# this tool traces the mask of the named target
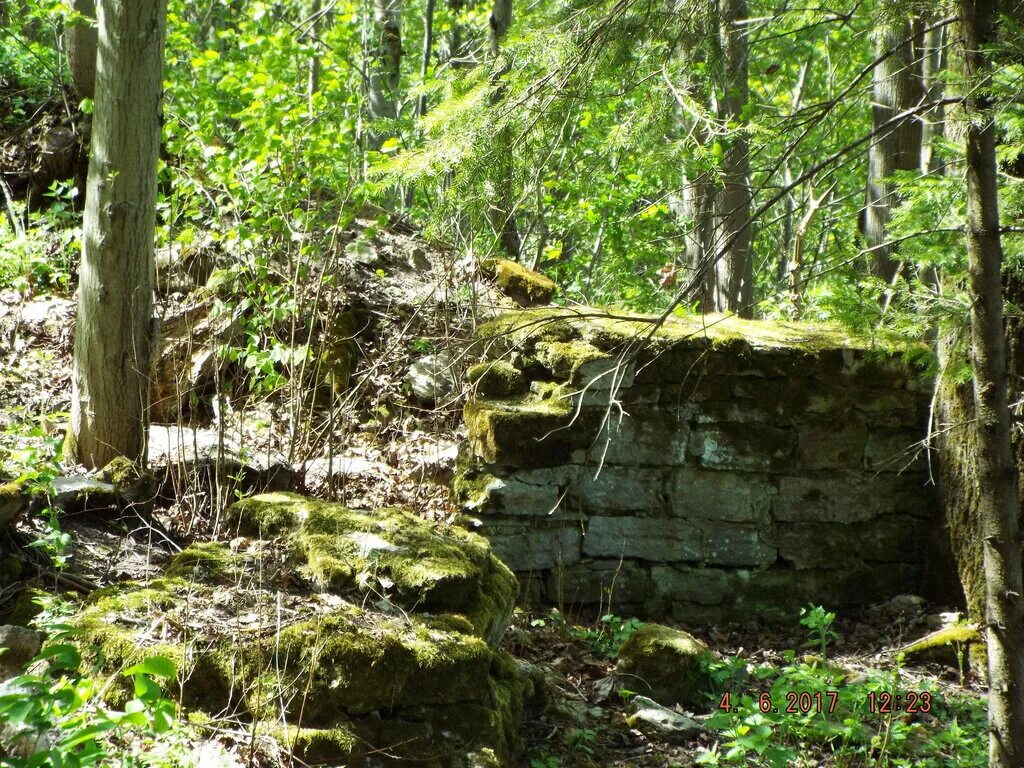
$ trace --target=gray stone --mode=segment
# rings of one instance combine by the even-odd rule
[[[571,500],[578,501],[584,511],[589,513],[638,511],[650,513],[665,507],[663,491],[663,474],[657,470],[631,467],[607,466],[602,468],[586,467],[582,475],[570,489],[569,496]]]
[[[587,361],[576,369],[572,378],[572,383],[576,386],[585,391],[626,389],[633,385],[636,370],[632,364],[621,364],[615,356]]]
[[[674,471],[669,484],[669,498],[671,514],[691,519],[704,519],[740,522],[752,522],[762,519],[770,509],[771,496],[777,491],[765,475],[742,473],[725,473],[713,470],[684,467]]]
[[[626,721],[629,726],[638,730],[651,739],[672,744],[681,744],[692,740],[705,731],[703,726],[691,717],[667,708],[644,696],[634,696],[629,703]]]
[[[772,509],[775,520],[785,522],[828,522],[849,523],[862,522],[881,515],[894,513],[929,514],[930,495],[924,485],[912,479],[893,475],[873,475],[868,473],[847,471],[836,471],[826,475],[811,477],[780,477],[779,493],[773,500]]]
[[[576,565],[549,571],[545,579],[545,592],[549,599],[559,604],[599,604],[616,609],[620,606],[637,606],[649,603],[653,596],[654,588],[649,572],[639,564],[629,561],[585,562]]]
[[[698,562],[703,554],[701,529],[688,521],[677,519],[626,517],[591,517],[588,523],[586,535],[583,541],[583,551],[587,556],[636,558],[657,562]]]
[[[484,520],[480,532],[490,540],[494,554],[512,570],[518,572],[538,571],[573,565],[580,562],[582,537],[580,521],[566,519],[546,521],[543,525],[532,525],[528,518],[521,522],[495,521]]]
[[[0,679],[4,680],[22,673],[27,663],[38,654],[45,638],[44,633],[34,629],[13,625],[2,625],[0,629],[0,648],[6,649],[0,653]]]
[[[643,419],[611,412],[605,428],[601,430],[587,454],[588,462],[597,465],[601,464],[633,466],[676,466],[685,463],[689,424],[685,410],[652,408],[643,410]]]
[[[537,516],[548,516],[557,511],[562,494],[556,485],[538,485],[521,481],[515,477],[508,478],[496,478],[489,483],[485,490],[485,505],[488,514],[495,513],[510,515]]]
[[[710,565],[733,566],[766,566],[776,561],[778,551],[764,541],[758,528],[718,522],[705,522],[703,526],[703,560]]]
[[[896,472],[905,472],[912,469],[924,469],[927,456],[927,447],[926,442],[920,431],[916,432],[905,430],[894,431],[877,428],[867,438],[863,459],[865,468],[873,471]]]
[[[698,458],[700,466],[713,469],[754,471],[783,470],[792,464],[792,456],[794,437],[792,431],[756,424],[720,424],[702,426],[692,433],[689,445],[690,454]]]
[[[865,424],[857,422],[837,423],[832,419],[822,419],[803,423],[797,427],[797,444],[796,457],[800,466],[810,470],[835,469],[859,469],[862,465],[865,446],[868,439],[868,432]]]
[[[865,562],[892,563],[918,563],[923,561],[925,549],[924,544],[927,534],[927,522],[921,518],[909,515],[887,515],[867,522],[857,528],[856,534],[853,538],[857,553]]]
[[[846,567],[850,565],[855,552],[852,544],[857,526],[849,526],[833,523],[795,523],[776,525],[775,536],[780,556],[799,569],[823,567],[827,568]]]
[[[693,602],[703,605],[719,605],[732,592],[735,579],[730,572],[722,569],[710,568],[695,568],[668,566],[656,566],[651,568],[650,574],[657,594],[666,598],[671,604],[678,601]]]
[[[405,383],[409,388],[415,398],[422,403],[432,405],[444,400],[451,395],[455,388],[456,384],[452,358],[445,353],[438,353],[423,357],[411,365],[405,378]]]
[[[52,489],[49,500],[50,505],[67,510],[80,510],[88,508],[107,508],[117,506],[118,502],[116,487],[112,484],[89,476],[63,476],[54,478],[51,485]]]

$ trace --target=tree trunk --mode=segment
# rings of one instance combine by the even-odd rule
[[[718,274],[714,309],[718,311],[728,310],[748,318],[753,316],[754,286],[752,251],[752,235],[750,223],[751,193],[749,174],[749,146],[745,128],[746,121],[745,112],[749,96],[748,75],[749,37],[745,22],[748,17],[747,0],[720,0],[719,34],[722,53],[723,76],[719,104],[719,119],[731,132],[722,162],[722,186],[716,201],[717,246],[721,252],[715,267]]]
[[[425,86],[430,70],[430,64],[432,56],[435,0],[427,0],[424,11],[424,38],[421,62],[421,82]],[[422,117],[426,114],[428,107],[427,95],[423,93],[419,98],[417,104],[417,116]]]
[[[119,455],[144,462],[152,338],[152,300],[157,163],[160,133],[160,109],[166,0],[102,0],[99,7],[99,40],[87,200],[84,219],[73,371],[72,415],[66,450],[72,458],[91,468],[102,466]]]
[[[83,20],[68,27],[65,32],[66,53],[74,87],[80,98],[94,99],[95,89],[98,30],[95,25],[96,13],[94,0],[73,0],[73,10],[82,16]]]
[[[497,56],[500,50],[501,41],[510,28],[512,20],[512,0],[494,0],[489,20],[489,44],[490,54],[492,58]]]
[[[974,405],[976,414],[978,480],[986,492],[980,496],[978,507],[986,593],[986,635],[988,656],[989,694],[990,765],[994,768],[1018,768],[1024,764],[1024,578],[1022,572],[1017,471],[1012,447],[1002,289],[1002,254],[998,206],[995,126],[987,92],[991,85],[991,66],[986,49],[995,42],[996,0],[961,0],[961,45],[968,90],[966,99],[967,243],[971,296],[971,354],[974,370]]]
[[[920,166],[922,151],[922,126],[918,119],[909,117],[894,127],[879,134],[869,147],[865,206],[860,227],[870,256],[871,273],[888,284],[893,283],[900,268],[899,262],[894,258],[894,249],[888,244],[888,227],[893,208],[899,203],[894,184],[889,179],[896,171],[915,170]],[[875,130],[888,123],[898,114],[920,103],[922,96],[921,66],[913,45],[914,23],[900,3],[890,0],[882,4],[880,24],[876,31],[876,54],[880,57],[892,52],[875,67],[873,74],[872,101],[872,123]]]
[[[521,255],[522,243],[516,220],[513,186],[514,163],[511,151],[503,151],[497,163],[494,185],[494,190],[488,212],[488,219],[497,237],[500,248],[510,259],[518,261]],[[489,20],[489,48],[491,60],[499,55],[501,42],[511,26],[512,18],[512,0],[494,0]],[[507,145],[510,141],[510,132],[506,130],[496,137],[496,146]],[[504,89],[499,83],[492,98],[494,105],[503,99]],[[505,69],[498,69],[492,75],[492,81],[497,85],[505,73]]]
[[[370,52],[370,63],[368,81],[368,103],[371,122],[382,120],[396,121],[399,111],[399,94],[402,50],[401,43],[401,0],[374,0],[375,39],[370,39],[374,44]],[[375,125],[371,127],[368,137],[368,149],[379,150],[390,132]]]

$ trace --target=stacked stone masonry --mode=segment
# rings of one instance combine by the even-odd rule
[[[776,616],[812,602],[840,608],[867,604],[922,587],[930,527],[939,523],[924,447],[931,387],[899,351],[873,349],[832,328],[676,318],[651,335],[649,321],[612,319],[597,312],[544,309],[504,316],[480,330],[485,360],[469,372],[476,391],[465,410],[470,442],[454,486],[462,511],[477,520],[496,552],[522,579],[534,598],[565,605],[600,604],[621,612],[691,621]]]

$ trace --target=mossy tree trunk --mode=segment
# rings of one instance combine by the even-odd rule
[[[993,78],[989,50],[996,40],[997,0],[960,0],[960,54],[968,88],[964,99],[967,195],[967,247],[971,308],[970,312],[975,442],[974,456],[981,493],[977,499],[977,515],[985,589],[985,621],[989,692],[989,764],[995,768],[1018,768],[1024,764],[1024,592],[1019,519],[1020,509],[1018,475],[1012,443],[1002,285],[1003,260],[997,190],[996,137],[989,91]]]
[[[67,443],[67,454],[88,467],[100,467],[119,455],[136,460],[144,458],[151,354],[156,186],[166,0],[102,0],[98,8],[99,36],[91,150],[84,221],[74,356],[71,425]]]

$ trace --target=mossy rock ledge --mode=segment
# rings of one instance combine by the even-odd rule
[[[256,733],[275,738],[306,762],[366,767],[399,765],[431,768],[515,765],[518,729],[528,709],[542,700],[541,684],[495,647],[508,624],[516,592],[516,578],[491,553],[485,539],[461,528],[429,523],[402,509],[360,511],[291,494],[265,494],[234,504],[227,516],[243,535],[271,537],[288,552],[285,573],[297,571],[322,589],[313,593],[267,579],[273,569],[260,562],[260,546],[236,553],[220,543],[194,545],[171,560],[165,577],[145,585],[127,584],[94,592],[73,622],[84,631],[79,642],[112,673],[152,654],[164,654],[177,663],[180,681],[169,690],[194,712],[234,711],[254,719]],[[109,688],[113,705],[129,694],[127,683]]]

